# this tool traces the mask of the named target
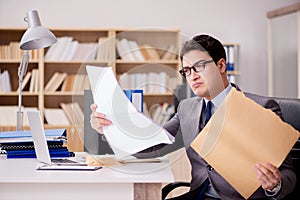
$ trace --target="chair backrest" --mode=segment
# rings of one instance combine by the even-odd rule
[[[276,101],[277,101],[281,109],[283,115],[284,121],[288,123],[293,126],[296,130],[300,131],[300,99],[284,98],[272,98]],[[294,191],[289,197],[289,199],[296,200],[296,199],[300,199],[300,192],[298,188],[300,187],[300,140],[298,140],[294,146],[291,151],[291,155],[293,163],[297,177],[297,182],[296,187]]]
[[[286,122],[293,126],[296,130],[300,131],[300,99],[284,98],[272,98],[276,101],[277,101],[282,111],[283,117],[285,122]]]

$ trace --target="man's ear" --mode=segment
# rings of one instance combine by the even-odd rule
[[[217,65],[221,73],[225,73],[226,71],[226,62],[224,58],[221,58],[217,63]]]

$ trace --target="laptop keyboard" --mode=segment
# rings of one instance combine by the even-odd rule
[[[72,160],[66,159],[62,159],[56,158],[58,159],[51,159],[51,162],[54,163],[79,163],[77,162]]]

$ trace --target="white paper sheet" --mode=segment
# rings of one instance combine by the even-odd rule
[[[106,118],[112,121],[112,125],[103,128],[104,135],[109,143],[117,158],[120,159],[161,143],[171,144],[174,139],[167,131],[139,112],[136,109],[128,99],[118,84],[111,67],[102,67],[86,66],[87,72],[91,86],[94,101],[98,106],[97,111],[106,115]]]

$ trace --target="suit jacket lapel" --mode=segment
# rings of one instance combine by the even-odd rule
[[[190,135],[189,133],[190,138],[189,145],[199,133],[200,132],[199,127],[200,118],[202,110],[203,104],[203,99],[201,98],[197,98],[194,102],[192,106],[191,114],[190,129],[191,130]]]

